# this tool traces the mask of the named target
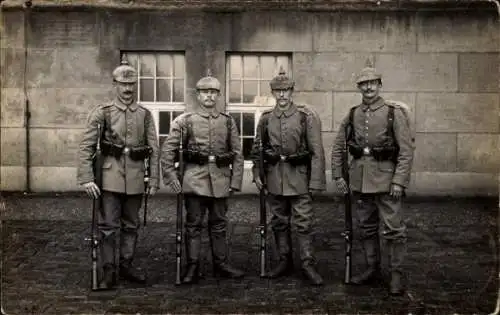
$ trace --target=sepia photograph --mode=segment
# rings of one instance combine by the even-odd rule
[[[369,314],[398,315],[471,314],[500,315],[500,0],[0,0],[0,308],[2,315],[33,314]]]

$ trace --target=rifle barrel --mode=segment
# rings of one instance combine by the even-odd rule
[[[182,247],[182,232],[183,200],[183,195],[182,188],[184,167],[183,156],[183,130],[181,126],[180,133],[180,137],[178,154],[179,164],[179,180],[181,187],[181,191],[177,194],[176,225],[176,285],[181,285],[181,269]]]

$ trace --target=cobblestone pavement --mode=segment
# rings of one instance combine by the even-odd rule
[[[257,218],[258,200],[256,196],[238,196],[230,201],[231,236],[230,243],[232,263],[246,271],[247,275],[242,281],[217,279],[212,276],[208,240],[204,238],[204,279],[196,286],[175,286],[175,206],[175,199],[170,196],[156,196],[150,200],[151,222],[141,231],[136,261],[148,271],[149,285],[141,286],[121,282],[117,291],[97,294],[90,292],[90,245],[83,240],[90,233],[89,214],[90,202],[81,196],[57,196],[6,196],[3,201],[5,219],[2,224],[2,308],[8,314],[77,314],[242,313],[252,313],[435,314],[485,314],[494,312],[497,288],[497,201],[492,199],[456,199],[407,201],[406,217],[409,229],[408,254],[405,267],[408,273],[409,290],[404,297],[397,298],[389,297],[385,286],[352,288],[342,284],[344,244],[340,234],[344,226],[342,205],[337,201],[320,198],[315,201],[317,232],[315,242],[319,270],[325,279],[325,286],[318,288],[309,286],[302,278],[298,270],[294,276],[278,280],[259,279]],[[359,243],[354,241],[354,272],[360,270],[363,261]],[[269,258],[272,265],[276,258],[273,253]]]

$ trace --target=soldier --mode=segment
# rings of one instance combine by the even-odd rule
[[[321,134],[321,123],[318,116],[306,107],[293,102],[292,97],[294,86],[294,81],[286,75],[281,67],[279,74],[269,83],[272,93],[276,100],[276,104],[274,108],[263,113],[258,123],[252,154],[254,160],[253,173],[253,180],[260,191],[263,184],[259,177],[259,153],[261,141],[264,148],[264,161],[266,177],[267,200],[272,216],[270,224],[272,229],[279,254],[279,264],[265,276],[269,278],[276,278],[290,274],[293,270],[291,235],[292,227],[296,230],[302,264],[302,273],[315,285],[323,285],[323,279],[315,269],[315,260],[312,239],[314,212],[312,205],[312,192],[325,190],[326,185],[325,170],[325,160]],[[261,133],[261,127],[266,131]]]
[[[382,77],[368,61],[366,66],[357,77],[357,86],[362,95],[362,103],[351,108],[350,112],[343,120],[333,145],[332,158],[332,175],[338,189],[344,193],[348,193],[348,188],[342,174],[342,152],[346,142],[350,153],[353,158],[349,170],[351,188],[355,202],[361,240],[368,267],[363,273],[350,279],[353,285],[367,284],[381,279],[380,264],[379,217],[383,223],[382,235],[387,242],[389,250],[390,279],[390,294],[399,295],[403,293],[402,280],[402,267],[407,237],[407,229],[403,220],[402,207],[402,197],[409,183],[413,159],[413,145],[411,141],[411,135],[404,109],[393,103],[388,103],[379,94],[382,84]]]
[[[144,189],[144,160],[150,153],[150,165],[151,171],[149,185],[146,192],[150,195],[154,195],[158,188],[159,164],[159,149],[154,121],[151,112],[147,109],[137,104],[135,100],[137,79],[137,72],[124,60],[112,73],[114,81],[115,97],[112,101],[99,105],[92,109],[88,116],[86,126],[79,148],[79,159],[77,179],[90,197],[97,198],[102,194],[103,205],[97,214],[98,229],[100,236],[100,254],[103,272],[102,280],[99,284],[99,289],[112,289],[116,283],[116,267],[115,259],[116,237],[120,232],[119,261],[119,276],[127,280],[140,283],[146,283],[145,274],[138,268],[132,265],[137,242],[138,230],[140,224],[139,215]],[[102,168],[102,187],[98,187],[94,181],[92,162],[98,136],[101,137],[101,144],[104,160]],[[102,128],[102,134],[98,135],[98,123]]]
[[[208,226],[211,242],[214,270],[218,275],[231,278],[240,278],[244,276],[243,272],[230,265],[228,261],[226,237],[227,229],[227,199],[232,193],[241,189],[244,164],[237,126],[232,117],[217,110],[216,103],[220,95],[220,83],[216,78],[212,77],[209,70],[208,75],[200,79],[196,84],[197,96],[200,106],[196,111],[184,113],[173,120],[169,135],[162,146],[161,161],[164,182],[175,193],[183,192],[186,210],[185,237],[187,256],[187,270],[183,278],[182,282],[186,284],[197,283],[199,279],[199,266],[200,258],[202,221],[208,209]],[[183,141],[185,169],[182,183],[180,183],[174,164],[177,158],[180,141]],[[182,140],[180,133],[182,128]]]

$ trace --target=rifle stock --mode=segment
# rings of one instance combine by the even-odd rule
[[[181,191],[177,194],[176,229],[176,285],[181,285],[181,269],[182,247],[182,232],[183,200],[183,195],[182,188],[184,168],[183,153],[183,131],[181,126],[180,133],[180,138],[178,154],[179,164],[178,163],[179,173],[179,180],[181,187]]]
[[[98,131],[98,135],[95,155],[93,163],[93,170],[96,184],[101,191],[100,195],[97,199],[93,199],[92,219],[91,232],[91,259],[92,263],[91,282],[91,288],[93,291],[98,290],[98,279],[97,254],[99,243],[97,234],[96,229],[97,222],[97,217],[96,212],[102,208],[102,168],[103,158],[101,148],[101,126],[99,123],[97,127]]]
[[[352,206],[350,186],[349,175],[348,156],[347,139],[344,144],[343,152],[342,157],[342,176],[346,182],[348,192],[344,195],[345,215],[345,229],[342,234],[344,238],[345,242],[345,266],[344,283],[350,283],[352,267],[352,233],[353,235],[352,226]],[[346,139],[348,133],[346,131]]]
[[[259,228],[260,232],[260,276],[265,278],[266,272],[266,248],[267,228],[266,205],[266,180],[266,176],[264,166],[264,149],[262,137],[263,137],[264,128],[262,126],[261,131],[261,136],[259,158],[259,177],[261,181],[262,186],[259,192],[260,204],[260,224]],[[261,125],[264,126],[264,124]]]

